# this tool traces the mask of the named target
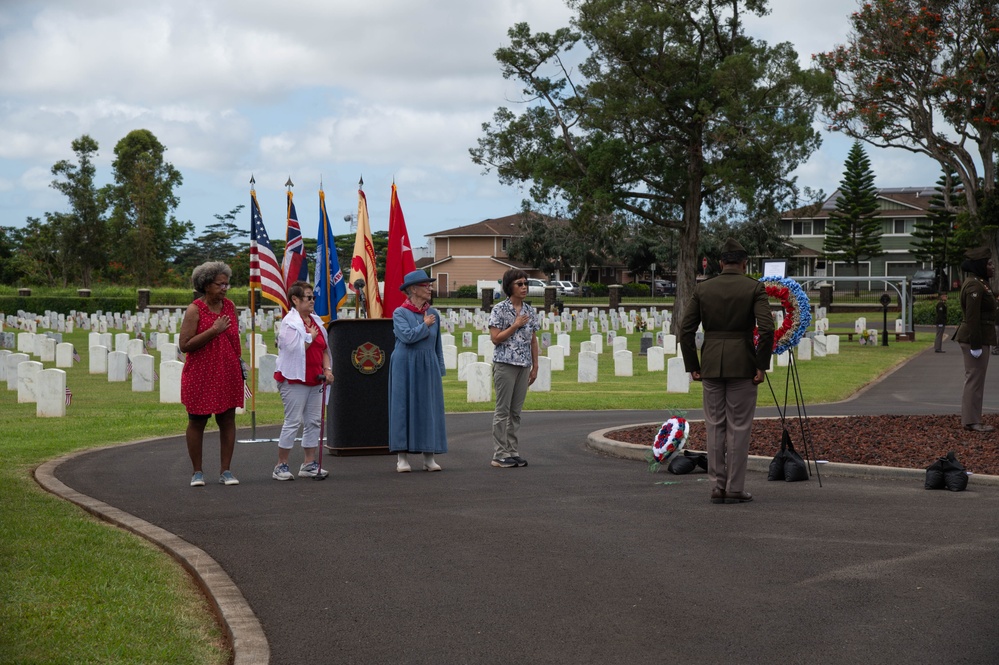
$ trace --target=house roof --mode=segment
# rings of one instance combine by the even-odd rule
[[[526,213],[517,213],[512,215],[494,219],[487,219],[476,223],[445,230],[429,234],[425,237],[485,236],[494,237],[513,237],[521,235],[520,225]]]
[[[929,210],[932,197],[938,192],[932,187],[905,187],[903,188],[883,188],[877,190],[880,208],[873,216],[878,217],[892,217],[909,214],[921,214]],[[837,189],[825,201],[786,212],[781,215],[781,219],[817,219],[828,218],[835,209],[838,198],[842,195],[841,190]]]

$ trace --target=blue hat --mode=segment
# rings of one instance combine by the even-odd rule
[[[429,283],[435,282],[436,278],[430,278],[424,270],[416,270],[407,274],[404,278],[403,283],[399,286],[400,291],[404,291],[411,286],[418,284]]]

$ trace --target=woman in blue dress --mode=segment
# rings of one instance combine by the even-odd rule
[[[436,309],[430,307],[433,280],[422,269],[407,273],[399,289],[407,294],[407,300],[393,312],[393,325],[396,341],[389,368],[389,450],[397,453],[397,473],[411,472],[408,453],[423,453],[423,468],[427,471],[441,471],[433,455],[447,453],[443,388],[441,377],[445,376],[445,370],[440,330],[440,317]]]

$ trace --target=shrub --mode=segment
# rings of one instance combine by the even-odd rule
[[[938,300],[932,300],[923,300],[915,302],[913,306],[913,321],[914,325],[934,325],[936,318],[935,308]],[[956,299],[947,301],[948,310],[947,325],[956,325],[960,323],[962,319],[962,314],[959,302]]]
[[[581,285],[584,293],[588,293],[590,296],[597,297],[606,297],[609,292],[607,285],[599,283],[588,282]]]
[[[473,284],[459,286],[451,296],[457,298],[468,298],[473,299],[477,298],[477,287]]]
[[[627,283],[623,285],[621,293],[623,297],[648,297],[651,293],[651,288],[649,285],[638,283]]]

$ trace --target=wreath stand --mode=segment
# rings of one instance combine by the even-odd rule
[[[820,489],[822,482],[818,464],[812,458],[809,443],[811,436],[805,404],[799,375],[793,352],[789,349],[785,352],[789,354],[788,370],[784,388],[784,398],[783,409],[778,400],[768,374],[766,375],[767,383],[772,395],[781,420],[782,430],[787,431],[788,396],[793,392],[797,413],[798,427],[800,431],[805,463],[811,477],[813,464]]]
[[[781,420],[782,431],[788,431],[788,397],[793,393],[806,468],[811,477],[813,464],[820,488],[822,484],[818,466],[812,458],[809,442],[811,436],[800,378],[794,357],[793,350],[805,335],[811,320],[810,304],[807,295],[798,283],[791,279],[770,277],[759,280],[764,284],[768,297],[780,300],[785,314],[785,319],[781,327],[775,331],[774,342],[774,354],[788,353],[788,370],[784,388],[783,408],[778,399],[768,373],[765,376]]]

